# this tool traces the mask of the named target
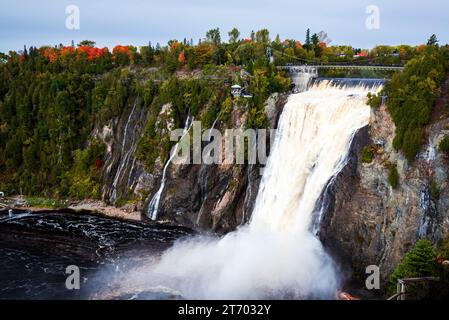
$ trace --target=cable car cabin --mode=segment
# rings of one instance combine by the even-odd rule
[[[231,94],[232,94],[234,98],[239,97],[242,95],[242,87],[239,85],[236,84],[231,87]]]
[[[232,94],[234,98],[240,97],[247,98],[252,98],[252,95],[249,94],[239,85],[236,84],[231,87],[231,94]]]

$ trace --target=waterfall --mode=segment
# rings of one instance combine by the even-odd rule
[[[165,186],[166,180],[166,176],[167,170],[171,162],[176,155],[179,147],[179,142],[173,148],[170,156],[163,169],[162,177],[161,182],[160,188],[158,190],[154,195],[149,204],[147,212],[148,216],[153,220],[156,220],[160,202],[160,199]],[[186,119],[184,126],[183,137],[189,131],[191,126],[193,123],[193,119],[189,126],[190,114]],[[181,141],[182,137],[180,140]]]
[[[281,115],[273,146],[260,185],[250,222],[223,237],[198,236],[178,242],[160,257],[154,258],[146,264],[127,273],[122,285],[144,288],[170,288],[179,292],[187,299],[261,299],[270,298],[311,299],[334,298],[340,286],[337,268],[312,231],[313,212],[322,191],[326,185],[343,167],[349,152],[351,140],[355,132],[369,123],[370,109],[365,102],[368,91],[378,91],[360,85],[352,87],[338,86],[328,82],[322,82],[312,86],[308,91],[290,95]]]
[[[135,148],[130,148],[125,154],[125,147],[128,141],[128,135],[129,125],[133,115],[136,108],[138,98],[136,98],[132,109],[130,113],[126,122],[122,139],[120,154],[120,159],[119,166],[117,170],[113,181],[112,186],[111,200],[114,201],[117,199],[117,187],[119,182],[122,175],[122,172],[129,159],[131,155],[135,150]]]
[[[309,85],[312,79],[317,77],[317,72],[316,68],[307,66],[300,66],[296,67],[292,67],[290,70],[290,73],[292,81],[294,85],[294,91],[295,93],[299,93],[305,91]]]

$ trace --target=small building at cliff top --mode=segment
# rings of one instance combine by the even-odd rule
[[[235,97],[240,97],[242,93],[242,87],[240,85],[236,84],[231,87],[231,94]]]

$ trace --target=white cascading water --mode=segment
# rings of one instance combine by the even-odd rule
[[[161,196],[165,186],[166,180],[166,176],[167,170],[171,162],[176,155],[178,150],[179,143],[177,143],[172,150],[170,156],[163,169],[160,188],[158,190],[154,195],[149,204],[147,212],[149,217],[153,220],[156,220],[158,212],[160,201]],[[193,122],[193,119],[189,126],[190,114],[186,119],[184,127],[183,137],[189,130]]]
[[[368,124],[370,112],[365,100],[369,89],[363,86],[349,87],[338,87],[326,82],[313,86],[306,92],[291,95],[282,113],[275,139],[260,186],[250,223],[221,238],[198,236],[188,240],[179,241],[159,257],[153,257],[151,261],[127,274],[121,281],[122,290],[173,290],[188,299],[230,299],[301,298],[323,299],[334,298],[340,286],[338,272],[332,260],[324,250],[321,243],[312,232],[312,216],[320,195],[329,180],[341,170],[348,153],[354,133],[360,128]],[[370,90],[377,91],[378,87]]]
[[[122,175],[122,172],[125,166],[128,162],[130,157],[133,151],[131,147],[125,154],[125,147],[128,141],[128,135],[129,125],[137,105],[138,97],[134,102],[133,107],[129,115],[125,126],[123,135],[121,148],[120,153],[120,160],[118,169],[117,169],[115,177],[113,181],[111,198],[114,202],[117,198],[117,189],[118,183]]]

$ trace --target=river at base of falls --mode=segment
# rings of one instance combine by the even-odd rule
[[[127,293],[118,292],[114,295],[114,285],[110,283],[109,279],[123,274],[145,257],[158,255],[172,245],[174,241],[192,234],[190,229],[159,223],[144,223],[113,219],[87,213],[57,212],[47,212],[35,213],[14,211],[11,218],[4,210],[0,215],[0,299],[92,299],[104,297],[106,293],[110,299],[176,299],[180,297],[173,293],[162,290]],[[69,265],[79,266],[80,272],[80,290],[68,290],[65,285],[68,275],[64,272]]]

